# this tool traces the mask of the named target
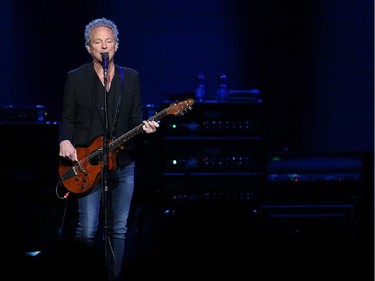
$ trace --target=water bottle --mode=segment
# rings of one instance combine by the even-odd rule
[[[197,101],[202,102],[205,100],[206,95],[205,80],[205,76],[201,73],[197,75],[197,80],[198,84],[195,92],[195,96]]]
[[[217,89],[216,96],[216,97],[219,102],[223,102],[227,100],[228,96],[227,82],[227,78],[226,74],[222,73],[219,77],[219,85]]]

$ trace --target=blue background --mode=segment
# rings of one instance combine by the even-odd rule
[[[0,47],[0,79],[2,87],[0,98],[0,107],[12,105],[16,107],[42,105],[51,109],[55,119],[59,119],[63,88],[66,72],[91,59],[84,47],[83,31],[86,24],[96,17],[107,17],[116,23],[120,31],[120,46],[115,63],[137,69],[141,74],[144,103],[158,106],[170,95],[184,95],[193,92],[196,86],[196,74],[203,72],[207,79],[207,91],[209,96],[214,96],[219,74],[224,72],[228,75],[228,89],[260,89],[265,106],[265,125],[268,139],[272,149],[282,149],[320,151],[373,151],[374,64],[373,1],[369,0],[304,0],[269,0],[255,1],[251,0],[131,1],[43,1],[3,0],[0,12],[0,33],[2,40]]]

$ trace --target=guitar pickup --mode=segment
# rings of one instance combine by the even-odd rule
[[[83,167],[79,161],[77,164],[79,167],[82,173],[87,176],[89,174],[87,172]],[[74,172],[77,174],[75,170]]]

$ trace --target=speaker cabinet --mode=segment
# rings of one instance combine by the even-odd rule
[[[302,204],[284,205],[272,205],[262,204],[259,209],[259,214],[262,222],[260,230],[273,242],[280,243],[284,243],[288,241],[303,241],[323,243],[342,242],[353,240],[356,233],[355,206],[351,204],[326,204],[306,205]]]

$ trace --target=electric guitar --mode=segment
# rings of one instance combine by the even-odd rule
[[[103,136],[99,136],[87,147],[80,147],[76,148],[77,152],[78,161],[71,161],[61,157],[58,168],[59,178],[59,182],[69,191],[73,193],[84,193],[89,191],[99,181],[103,167]],[[124,148],[124,143],[142,132],[143,122],[123,135],[111,141],[107,145],[107,151],[108,159],[107,166],[108,170],[113,170],[117,168],[116,157],[118,152]],[[157,121],[168,115],[183,115],[188,109],[192,109],[191,105],[195,104],[193,99],[187,99],[172,104],[168,107],[157,113],[146,121]]]

